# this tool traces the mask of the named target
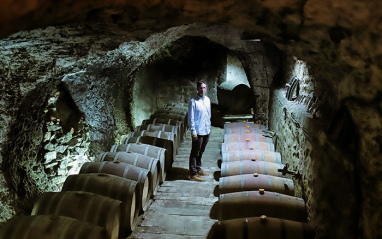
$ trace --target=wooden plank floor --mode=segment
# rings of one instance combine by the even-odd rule
[[[218,200],[213,194],[213,189],[218,183],[213,178],[213,171],[220,170],[215,163],[220,157],[220,147],[223,140],[223,129],[219,128],[213,127],[211,131],[211,135],[202,159],[202,169],[208,172],[211,175],[204,177],[206,182],[197,182],[188,180],[189,172],[188,168],[189,156],[191,149],[191,139],[190,132],[187,133],[180,147],[172,168],[168,173],[166,180],[161,186],[148,209],[140,218],[139,226],[134,231],[128,238],[130,239],[147,238],[169,239],[188,238],[197,239],[206,237],[212,225],[216,221],[209,218],[209,213],[214,202]]]

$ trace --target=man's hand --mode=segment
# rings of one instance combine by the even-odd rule
[[[197,135],[193,135],[192,137],[192,141],[197,141],[198,140],[198,136]]]

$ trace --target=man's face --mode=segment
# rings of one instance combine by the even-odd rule
[[[206,92],[207,86],[206,88],[206,84],[202,84],[198,87],[197,88],[198,94],[200,97],[204,97]]]

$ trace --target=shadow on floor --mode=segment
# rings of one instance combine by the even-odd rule
[[[166,181],[184,180],[188,180],[189,174],[189,170],[184,168],[174,167],[173,167],[167,172]]]

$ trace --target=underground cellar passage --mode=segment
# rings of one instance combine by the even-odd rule
[[[90,211],[86,225],[78,219],[69,218],[65,228],[73,228],[67,237],[124,238],[229,238],[252,238],[252,233],[256,233],[256,238],[269,238],[273,233],[261,231],[275,219],[283,221],[284,228],[272,238],[289,238],[289,222],[303,221],[308,238],[381,238],[382,198],[382,86],[381,2],[376,1],[229,1],[118,1],[62,1],[58,3],[42,1],[11,1],[0,2],[0,235],[3,239],[5,229],[12,228],[17,239],[37,225],[46,226],[49,231],[63,221],[60,210],[68,214],[80,210]],[[207,95],[211,101],[212,134],[203,159],[203,169],[209,173],[205,182],[188,181],[188,159],[191,148],[191,137],[187,125],[187,104],[196,94],[196,80],[204,80],[207,84]],[[138,170],[138,158],[156,166],[139,171],[142,178],[136,180],[93,170],[93,165],[130,165],[120,158],[133,156],[135,165],[124,169]],[[293,198],[300,208],[303,219],[290,216],[291,207],[272,205],[268,215],[255,215],[266,207],[252,202],[260,196],[264,198],[272,195],[280,201],[284,198]],[[260,187],[237,191],[225,188],[229,179],[236,178],[265,179],[269,182],[282,179],[282,189]],[[124,196],[135,208],[126,206],[124,202],[97,194],[103,188],[109,189],[117,181],[135,192]],[[85,181],[94,183],[93,191],[79,190],[79,178],[91,173],[99,176]],[[247,171],[260,162],[267,166],[267,172]],[[247,159],[240,162],[228,162],[234,151]],[[253,141],[271,148],[239,148],[244,144],[250,145]],[[248,218],[236,227],[224,223],[239,218]],[[229,167],[241,167],[239,174],[226,175]],[[103,211],[109,216],[101,216],[96,227],[91,222]],[[87,203],[59,200],[60,196],[74,200],[85,199]],[[265,155],[272,155],[274,161],[265,164]],[[53,206],[68,204],[68,210]],[[178,115],[172,119],[165,118],[170,114]],[[107,226],[100,226],[101,221],[108,221]],[[274,165],[281,167],[270,172]],[[228,201],[236,195],[236,202]],[[155,152],[157,157],[147,154]]]

